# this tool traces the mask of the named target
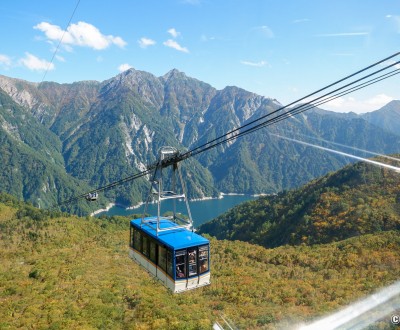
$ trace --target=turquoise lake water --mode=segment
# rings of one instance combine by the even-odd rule
[[[213,199],[197,201],[190,201],[189,205],[195,228],[206,222],[211,220],[225,212],[231,208],[243,202],[256,199],[256,197],[249,195],[224,195],[223,199]],[[135,209],[127,209],[117,206],[112,207],[109,211],[100,213],[99,215],[105,214],[110,216],[115,215],[121,215],[125,216],[133,214],[142,214],[144,207],[143,205]],[[162,214],[173,209],[173,204],[172,200],[167,200],[162,202],[161,214]],[[182,201],[176,201],[177,212],[186,213],[185,203]],[[150,204],[147,213],[151,215],[157,215],[157,204]]]

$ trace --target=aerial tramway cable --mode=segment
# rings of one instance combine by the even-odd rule
[[[208,142],[189,151],[182,155],[182,156],[186,154],[192,153],[194,154],[196,150],[201,148],[231,134],[255,123],[278,112],[288,108],[315,95],[336,85],[357,75],[370,69],[399,55],[400,51],[394,54],[372,64],[360,70],[341,79],[307,95],[299,99],[277,109],[268,114],[265,115],[248,123],[230,131]],[[379,72],[389,67],[395,66],[395,65],[400,63],[400,61],[390,65],[383,69],[379,70]]]
[[[77,201],[78,200],[85,197],[90,194],[107,190],[124,183],[130,181],[132,181],[139,178],[149,174],[152,172],[153,168],[152,167],[144,171],[140,172],[128,177],[126,177],[118,181],[109,184],[104,186],[90,191],[80,195],[74,197],[65,201],[64,201],[54,206],[59,206]]]
[[[42,78],[41,83],[43,83],[46,76],[50,68],[51,64],[52,64],[57,53],[59,49],[66,32],[71,23],[71,22],[80,3],[80,0],[78,0],[74,9],[72,13],[65,29],[61,37],[53,54],[51,59],[48,63],[47,67]]]
[[[339,93],[331,95],[330,94],[335,93],[343,89],[370,77],[400,63],[400,60],[384,68],[367,75],[352,82],[314,99],[291,109],[274,117],[240,132],[242,128],[257,122],[261,119],[271,116],[279,111],[284,110],[287,106],[282,107],[272,112],[227,133],[222,137],[229,136],[225,140],[218,141],[221,137],[217,138],[183,154],[183,158],[187,153],[191,157],[198,154],[218,146],[218,145],[226,143],[237,138],[248,134],[260,129],[311,109],[317,106],[331,101],[339,97],[353,92],[390,77],[396,74],[400,73],[400,69],[397,69],[358,85],[347,89]],[[319,101],[315,104],[312,102]],[[296,102],[292,102],[291,104],[298,103]],[[213,144],[207,145],[213,142]],[[309,95],[316,94],[314,93]]]
[[[364,68],[299,99],[277,109],[245,124],[203,144],[176,156],[163,160],[161,166],[165,167],[192,157],[238,138],[254,132],[260,129],[292,117],[303,112],[311,109],[340,97],[359,90],[400,73],[400,68],[397,68],[400,64],[400,61],[394,62],[382,68],[328,92],[309,101],[306,100],[341,83],[385,62],[397,56],[399,56],[400,52],[397,53],[378,61]],[[79,195],[55,205],[55,207],[71,203],[76,201],[91,194],[107,190],[127,182],[132,181],[150,174],[160,164],[156,163],[150,165],[143,171],[83,194]],[[395,70],[382,74],[382,72],[393,67],[396,68]],[[277,113],[289,108],[289,107],[294,106],[285,112],[278,114]],[[302,101],[306,101],[305,103],[295,106]],[[276,114],[275,118],[269,118]],[[378,74],[380,76],[373,77]]]

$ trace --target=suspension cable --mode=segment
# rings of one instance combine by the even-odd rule
[[[377,82],[388,78],[396,74],[400,73],[398,69],[370,80],[369,83],[365,82],[365,86],[353,87],[349,88],[335,96],[330,94],[335,93],[352,85],[399,64],[400,61],[394,63],[354,81],[305,103],[293,108],[270,119],[264,121],[243,131],[239,131],[245,127],[255,123],[261,119],[265,118],[274,114],[287,108],[287,106],[282,107],[270,113],[248,123],[227,133],[222,136],[193,149],[185,153],[181,157],[190,157],[194,156],[228,142],[241,136],[246,135],[266,126],[288,118],[325,103],[329,102],[338,97],[348,94]],[[220,137],[228,136],[226,139],[219,141]],[[317,105],[312,103],[318,101]]]
[[[72,20],[79,5],[81,0],[78,0],[76,5],[69,20],[65,29],[60,39],[49,63],[48,64],[41,81],[42,84],[50,68],[59,49],[63,39],[69,26],[70,26]]]
[[[357,75],[372,68],[399,55],[400,51],[394,54],[372,64],[360,70],[330,84],[299,99],[277,109],[272,112],[250,122],[240,127],[230,131],[210,141],[187,152],[188,153],[194,153],[198,149],[200,149],[207,145],[212,143],[237,131],[255,123],[278,112],[307,99],[310,97],[315,95],[323,91]],[[389,65],[394,66],[395,64]]]

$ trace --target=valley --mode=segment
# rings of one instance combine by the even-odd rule
[[[39,207],[49,207],[89,190],[106,185],[141,171],[155,160],[160,146],[171,145],[184,152],[279,108],[280,102],[232,86],[218,90],[175,69],[158,78],[147,72],[131,69],[103,82],[85,81],[68,84],[45,82],[37,84],[4,76],[0,76],[0,123],[1,155],[0,174],[4,179],[0,181],[0,190],[30,202]],[[331,154],[278,138],[273,134],[311,141],[326,141],[351,147],[383,154],[399,153],[399,137],[395,119],[400,113],[400,101],[393,101],[386,106],[366,115],[336,113],[316,108],[248,136],[232,141],[182,163],[190,198],[218,197],[219,192],[251,194],[271,194],[300,186],[315,178],[342,167],[352,161],[340,155]],[[90,213],[111,203],[129,206],[142,202],[147,180],[140,179],[104,192],[96,206],[82,202],[63,206],[63,210],[82,215]]]

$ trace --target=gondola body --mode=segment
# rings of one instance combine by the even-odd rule
[[[180,292],[204,286],[210,284],[210,245],[209,240],[195,233],[184,182],[178,163],[174,161],[180,153],[173,147],[161,147],[159,154],[159,158],[151,179],[149,190],[142,217],[130,222],[130,257],[141,265],[173,292]],[[173,204],[172,216],[161,216],[161,203],[165,200],[172,200]],[[176,200],[183,200],[186,207],[186,216],[176,212]],[[148,207],[151,202],[157,203],[157,215],[150,217],[146,215]],[[170,180],[163,180],[167,171]]]
[[[129,253],[130,257],[163,283],[168,288],[174,293],[181,292],[201,287],[210,284],[210,258],[209,241],[205,238],[199,235],[194,232],[178,226],[173,222],[166,218],[160,219],[159,226],[162,230],[168,228],[168,230],[157,233],[156,227],[157,221],[157,217],[147,217],[145,226],[140,219],[130,221],[130,249]]]

